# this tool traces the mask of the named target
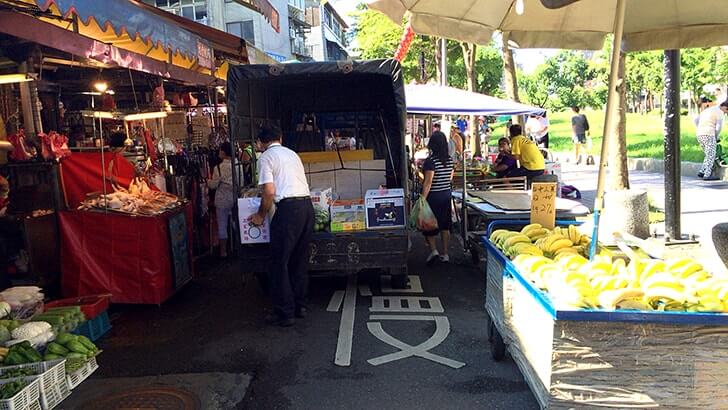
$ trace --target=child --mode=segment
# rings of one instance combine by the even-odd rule
[[[517,165],[516,159],[512,156],[511,151],[510,140],[507,138],[501,138],[498,142],[499,154],[496,159],[493,169],[495,171],[498,178],[506,177],[512,170],[516,169]]]

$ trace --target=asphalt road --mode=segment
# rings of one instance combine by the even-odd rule
[[[112,390],[116,379],[173,374],[248,374],[252,379],[243,398],[235,407],[245,409],[301,409],[368,408],[431,409],[455,408],[522,409],[539,408],[513,361],[509,358],[501,362],[491,361],[485,328],[486,316],[483,306],[483,274],[466,257],[455,254],[454,263],[425,268],[421,241],[416,240],[410,263],[410,274],[420,277],[422,293],[382,292],[379,275],[368,273],[357,274],[357,285],[371,291],[372,297],[357,292],[351,341],[350,366],[336,366],[337,345],[346,346],[346,338],[338,339],[342,316],[350,315],[352,310],[326,311],[334,292],[347,289],[347,278],[318,278],[311,281],[309,316],[291,328],[269,328],[261,322],[270,309],[266,297],[257,284],[236,262],[209,262],[199,265],[199,276],[163,306],[129,306],[117,308],[112,316],[113,330],[99,343],[104,351],[99,360],[101,369],[92,377]],[[367,361],[404,350],[413,353],[406,345],[416,346],[433,337],[439,338],[431,349],[419,349],[426,358],[411,356],[376,365]],[[88,384],[79,387],[61,407],[70,409],[93,401],[98,392]],[[428,302],[401,303],[390,296],[429,298]],[[383,302],[384,312],[369,311],[375,301]],[[376,323],[395,340],[385,343]],[[339,358],[346,358],[347,348],[339,348]],[[392,306],[400,306],[404,312],[391,312]],[[398,340],[407,344],[395,348]],[[421,311],[411,311],[417,305]]]

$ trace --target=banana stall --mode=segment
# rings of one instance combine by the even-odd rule
[[[553,230],[525,221],[493,221],[482,239],[486,252],[486,309],[489,317],[488,330],[492,356],[497,360],[503,359],[507,351],[517,364],[542,408],[588,408],[595,407],[628,408],[725,408],[728,401],[728,313],[728,280],[714,277],[690,257],[661,259],[640,256],[635,252],[618,253],[602,250],[591,260],[587,259],[591,238],[581,232],[573,222],[558,222]]]

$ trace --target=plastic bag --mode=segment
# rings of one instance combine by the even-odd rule
[[[426,232],[432,231],[438,229],[438,223],[436,218],[426,199],[424,197],[420,197],[415,204],[410,215],[410,226],[419,230],[419,231]]]

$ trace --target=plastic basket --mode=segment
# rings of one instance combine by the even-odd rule
[[[31,378],[38,379],[40,383],[40,407],[45,410],[53,408],[70,395],[70,391],[66,377],[65,368],[65,359],[4,367],[0,368],[0,376],[14,369],[24,369],[28,368],[35,371],[36,375],[27,377]]]
[[[83,367],[74,372],[67,375],[67,379],[69,388],[72,389],[76,388],[79,385],[98,369],[98,364],[95,356],[85,363]],[[0,410],[4,410],[1,407]]]
[[[13,397],[9,399],[0,400],[0,410],[20,410],[33,409],[35,405],[39,405],[40,391],[40,379],[37,377],[33,377],[24,378],[30,383]],[[0,380],[0,385],[5,384],[11,381],[17,380],[17,378],[14,379]]]
[[[92,295],[80,297],[63,299],[50,302],[45,305],[46,310],[51,308],[71,306],[79,306],[87,319],[90,320],[96,317],[103,312],[107,310],[110,304],[111,294],[104,294],[102,295]]]
[[[100,338],[111,329],[111,326],[107,310],[98,315],[98,316],[79,325],[72,333],[83,335],[90,339],[93,343]]]

